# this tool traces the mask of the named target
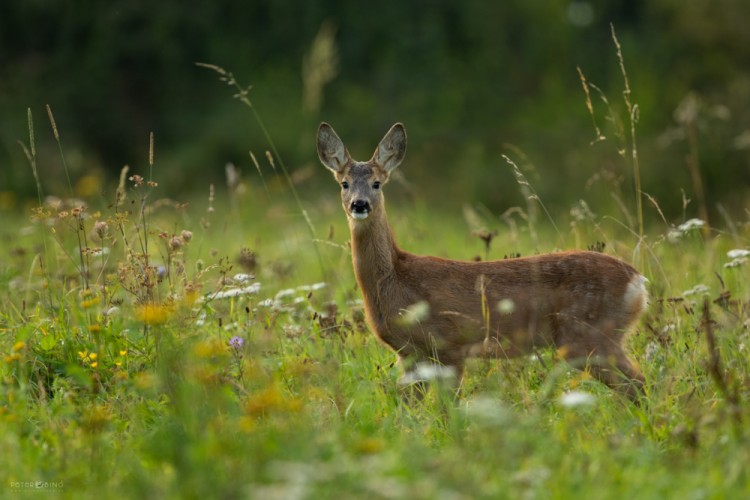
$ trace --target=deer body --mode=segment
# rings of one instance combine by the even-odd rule
[[[624,335],[646,307],[645,278],[629,265],[615,258],[595,252],[567,252],[488,262],[465,262],[411,254],[398,248],[387,220],[381,188],[387,181],[390,171],[399,165],[405,153],[407,139],[402,125],[396,123],[386,135],[368,162],[355,162],[331,127],[322,123],[318,132],[318,155],[342,186],[342,202],[350,226],[354,272],[363,297],[367,322],[375,334],[398,354],[408,373],[421,361],[436,362],[454,369],[460,378],[467,356],[510,357],[531,352],[537,347],[556,346],[566,359],[583,362],[596,378],[634,397],[644,378],[627,357],[623,347]],[[423,313],[406,322],[403,314],[417,305]]]

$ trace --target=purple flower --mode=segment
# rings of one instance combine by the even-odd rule
[[[230,339],[229,344],[230,346],[236,350],[240,350],[244,345],[244,341],[243,337],[235,336]]]

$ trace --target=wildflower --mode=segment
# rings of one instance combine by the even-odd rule
[[[226,345],[214,340],[206,340],[197,343],[193,350],[195,355],[200,358],[211,358],[219,356],[226,352]]]
[[[179,249],[184,245],[184,241],[180,238],[176,236],[175,236],[170,239],[169,246],[170,250],[175,251]]]
[[[475,396],[468,400],[465,408],[466,414],[473,421],[485,426],[506,426],[510,424],[514,421],[515,416],[512,410],[507,406],[496,399],[485,396]]]
[[[88,355],[88,358],[93,361],[94,359],[95,361],[98,357],[98,354],[94,352],[93,352]]]
[[[734,249],[727,252],[727,257],[733,260],[729,261],[731,262],[725,263],[723,267],[728,268],[738,267],[746,263],[750,255],[750,251],[743,249]]]
[[[239,296],[254,294],[258,293],[260,290],[260,283],[256,282],[246,287],[240,288],[233,288],[208,294],[197,302],[203,302],[218,299],[231,298]]]
[[[94,195],[99,191],[100,181],[98,177],[93,175],[86,175],[79,179],[75,186],[75,190],[76,194],[80,196],[87,197]]]
[[[410,325],[418,323],[428,318],[430,311],[430,307],[428,302],[422,300],[417,302],[402,310],[399,318],[403,325]]]
[[[81,303],[81,307],[84,309],[88,309],[100,303],[100,298],[97,296],[93,296],[92,298],[84,300]]]
[[[508,298],[504,298],[498,302],[498,311],[503,315],[508,315],[512,313],[515,309],[515,304],[513,300]]]
[[[187,230],[183,230],[180,236],[182,240],[186,243],[190,242],[193,236],[192,232]]]
[[[245,412],[248,416],[258,418],[274,412],[279,413],[291,413],[298,412],[302,407],[302,401],[296,398],[290,397],[285,397],[278,385],[274,384],[254,394],[245,402],[244,407]]]
[[[559,396],[558,402],[563,406],[567,408],[572,408],[592,405],[596,401],[593,395],[587,392],[579,391],[569,391]]]
[[[742,249],[734,249],[727,252],[727,257],[731,259],[737,259],[746,257],[750,257],[750,250]]]
[[[81,360],[84,360],[88,358],[88,353],[85,349],[84,351],[80,351],[77,353],[78,355]]]
[[[232,348],[236,350],[240,350],[243,346],[244,345],[244,341],[243,337],[235,336],[230,339],[229,344]]]
[[[120,352],[119,350],[119,355],[123,357],[125,357],[127,354],[127,350],[121,350]]]
[[[159,325],[165,323],[169,316],[169,310],[167,306],[150,303],[146,303],[136,308],[135,313],[135,317],[140,321],[148,325]]]
[[[102,329],[101,325],[97,324],[93,324],[89,326],[89,332],[94,333],[99,333],[103,330]]]
[[[398,382],[402,385],[409,385],[421,382],[426,382],[440,380],[447,380],[455,379],[456,375],[455,367],[445,366],[432,363],[417,363],[413,370],[408,371]]]
[[[103,221],[96,221],[94,225],[94,231],[97,236],[101,239],[103,239],[106,235],[108,231],[108,226],[107,222]]]
[[[325,288],[328,284],[324,282],[319,282],[311,285],[302,285],[297,287],[296,290],[302,292],[310,292],[319,290]]]
[[[116,306],[112,306],[103,313],[104,316],[111,316],[119,312],[120,310],[120,308]]]
[[[677,243],[681,238],[683,236],[695,229],[699,229],[705,227],[705,223],[702,219],[693,218],[674,228],[669,231],[667,235],[667,239],[672,243]]]
[[[383,439],[375,437],[365,437],[356,442],[354,446],[356,451],[362,454],[367,455],[378,453],[385,448],[385,443]]]
[[[701,228],[705,226],[705,223],[702,219],[693,218],[680,225],[677,228],[680,232],[685,233],[693,229]]]
[[[232,279],[237,283],[244,283],[250,281],[254,279],[254,276],[251,274],[243,273],[239,273],[234,275]]]
[[[18,341],[13,345],[12,350],[13,352],[17,352],[25,348],[26,346],[25,342],[21,341]]]

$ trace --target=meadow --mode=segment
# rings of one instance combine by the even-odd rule
[[[241,174],[227,166],[227,182],[180,201],[163,197],[153,135],[142,165],[123,170],[118,183],[83,177],[70,180],[64,193],[46,193],[44,179],[37,178],[38,197],[27,210],[3,214],[0,243],[0,490],[2,497],[292,498],[738,498],[750,495],[748,405],[750,394],[750,287],[747,276],[750,236],[749,214],[727,214],[720,228],[694,218],[668,223],[655,203],[621,200],[623,211],[592,209],[572,187],[570,211],[549,213],[519,166],[507,162],[527,203],[499,215],[468,199],[461,211],[450,211],[423,198],[405,196],[407,183],[396,177],[386,188],[390,220],[400,245],[409,251],[459,259],[495,259],[575,248],[603,251],[633,263],[649,278],[650,308],[627,341],[631,353],[647,377],[641,404],[632,404],[546,350],[520,359],[471,362],[459,395],[435,382],[420,399],[404,399],[394,355],[368,332],[351,267],[348,234],[334,181],[318,193],[300,192],[275,148],[253,155],[257,172]],[[38,171],[32,119],[25,148],[32,176]],[[50,110],[49,116],[65,166],[65,154]],[[331,177],[321,165],[314,175]]]

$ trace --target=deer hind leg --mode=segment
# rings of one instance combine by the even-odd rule
[[[626,354],[623,345],[624,330],[615,328],[613,324],[606,324],[595,327],[573,319],[561,329],[561,334],[557,339],[556,344],[562,357],[576,368],[588,371],[593,377],[636,402],[642,393],[644,378],[642,373]]]

